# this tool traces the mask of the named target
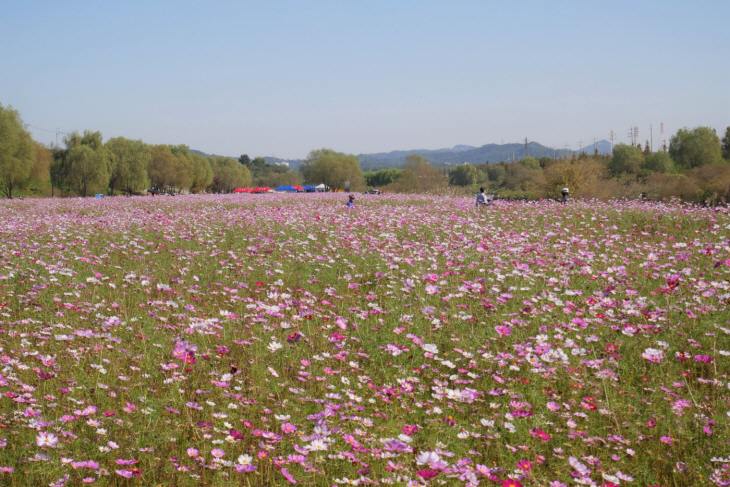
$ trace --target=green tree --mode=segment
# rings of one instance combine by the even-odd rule
[[[35,156],[33,166],[31,170],[31,180],[36,181],[40,186],[45,185],[49,178],[50,172],[50,167],[52,160],[52,153],[48,148],[39,142],[34,141]]]
[[[231,157],[216,156],[210,159],[210,163],[214,176],[215,185],[214,192],[222,192],[229,193],[238,187],[246,187],[251,185],[252,179],[249,169]]]
[[[442,175],[441,171],[430,164],[429,160],[418,154],[411,154],[406,157],[404,166],[404,170],[399,181],[404,183],[404,187],[410,188],[407,192],[416,192],[420,193],[429,192],[437,192],[443,190],[447,183],[446,177]]]
[[[77,193],[84,197],[91,193],[101,191],[108,185],[109,177],[109,156],[104,150],[94,150],[90,145],[77,145],[68,151],[69,170],[67,178],[70,185],[75,189]]]
[[[116,188],[131,195],[135,190],[140,190],[146,188],[149,182],[148,169],[151,159],[150,148],[140,140],[132,140],[120,137],[110,139],[105,143],[112,156],[112,169],[109,184],[110,194],[114,194]]]
[[[619,175],[624,173],[633,174],[637,173],[642,163],[642,152],[640,148],[632,145],[622,144],[618,144],[613,149],[613,154],[611,159],[608,164],[608,169],[615,175]]]
[[[449,180],[449,184],[456,186],[468,186],[476,184],[478,176],[477,168],[470,164],[459,164],[450,171]]]
[[[30,134],[24,127],[19,113],[10,106],[5,109],[0,103],[0,191],[8,198],[13,198],[13,191],[25,187],[30,179],[35,157],[34,143]]]
[[[199,193],[209,186],[212,182],[214,174],[208,159],[198,154],[191,154],[191,159],[193,171],[193,181],[190,189],[192,193]]]
[[[722,161],[722,152],[720,140],[713,129],[701,126],[690,130],[686,128],[680,129],[670,140],[669,152],[672,158],[681,169],[686,170],[708,164],[714,164]]]
[[[308,184],[318,184],[322,183],[332,188],[339,189],[344,189],[346,182],[350,182],[352,191],[357,191],[361,190],[365,187],[364,178],[360,166],[358,157],[354,155],[348,155],[336,152],[330,149],[312,150],[305,161],[306,165],[306,170],[300,172],[307,175],[304,181]]]
[[[520,163],[530,169],[540,169],[541,167],[540,161],[534,158],[530,157],[526,157],[520,161]]]
[[[722,139],[722,154],[724,159],[730,162],[730,127],[727,127],[726,131]]]
[[[251,165],[251,161],[250,157],[246,154],[242,154],[238,159],[239,163],[247,167]]]
[[[192,155],[187,145],[182,144],[178,145],[169,145],[171,151],[175,157],[174,166],[175,164],[175,176],[173,181],[173,185],[179,193],[192,187],[194,179],[194,168],[192,160]]]
[[[67,147],[66,162],[66,178],[68,183],[76,192],[84,197],[93,192],[102,191],[108,186],[111,170],[111,154],[103,145],[101,132],[93,132],[86,130],[83,135],[73,132],[63,139]]]
[[[656,152],[645,157],[642,164],[642,168],[652,172],[665,173],[671,173],[675,171],[674,163],[668,153],[661,151],[660,152]]]
[[[269,174],[254,184],[257,186],[267,186],[273,188],[280,186],[292,186],[301,184],[300,174],[295,171],[288,171],[281,173],[278,172]]]
[[[377,171],[363,174],[367,185],[371,187],[382,187],[396,182],[400,176],[401,170],[395,168],[385,169]]]
[[[148,170],[148,174],[150,179],[152,188],[159,191],[164,192],[171,191],[174,186],[176,165],[176,158],[168,145],[156,145],[150,148],[151,159]]]

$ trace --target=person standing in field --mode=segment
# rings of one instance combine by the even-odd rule
[[[349,208],[354,208],[354,204],[355,196],[351,194],[349,197],[348,201],[346,205]]]

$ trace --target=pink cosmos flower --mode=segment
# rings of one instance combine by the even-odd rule
[[[505,337],[511,335],[511,328],[507,326],[499,325],[494,327],[495,331],[496,330],[500,337]]]
[[[425,469],[423,470],[419,470],[418,469],[417,474],[425,480],[428,480],[435,477],[439,474],[439,471],[429,469]]]

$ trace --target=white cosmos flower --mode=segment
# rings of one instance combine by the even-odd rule
[[[246,454],[244,454],[239,456],[237,460],[240,465],[249,465],[252,463],[253,459],[250,455]]]
[[[322,440],[313,440],[307,448],[311,451],[323,451],[328,449],[327,444]]]
[[[431,465],[431,464],[439,461],[440,459],[439,455],[434,452],[427,451],[419,454],[415,459],[418,465]]]
[[[424,344],[422,348],[423,348],[424,351],[429,352],[434,354],[438,354],[438,349],[437,345],[433,344]]]

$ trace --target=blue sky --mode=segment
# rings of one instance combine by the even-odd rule
[[[300,158],[323,146],[351,154],[523,141],[525,137],[548,146],[575,148],[616,134],[615,142],[627,142],[629,127],[637,125],[641,142],[649,138],[651,125],[655,149],[660,143],[660,123],[664,123],[667,141],[679,128],[709,125],[722,134],[730,123],[730,2],[724,1],[396,1],[89,1],[6,1],[2,1],[0,104],[16,107],[36,139],[46,144],[56,140],[56,131],[100,131],[106,140],[120,135],[154,144],[184,144],[207,153]]]

